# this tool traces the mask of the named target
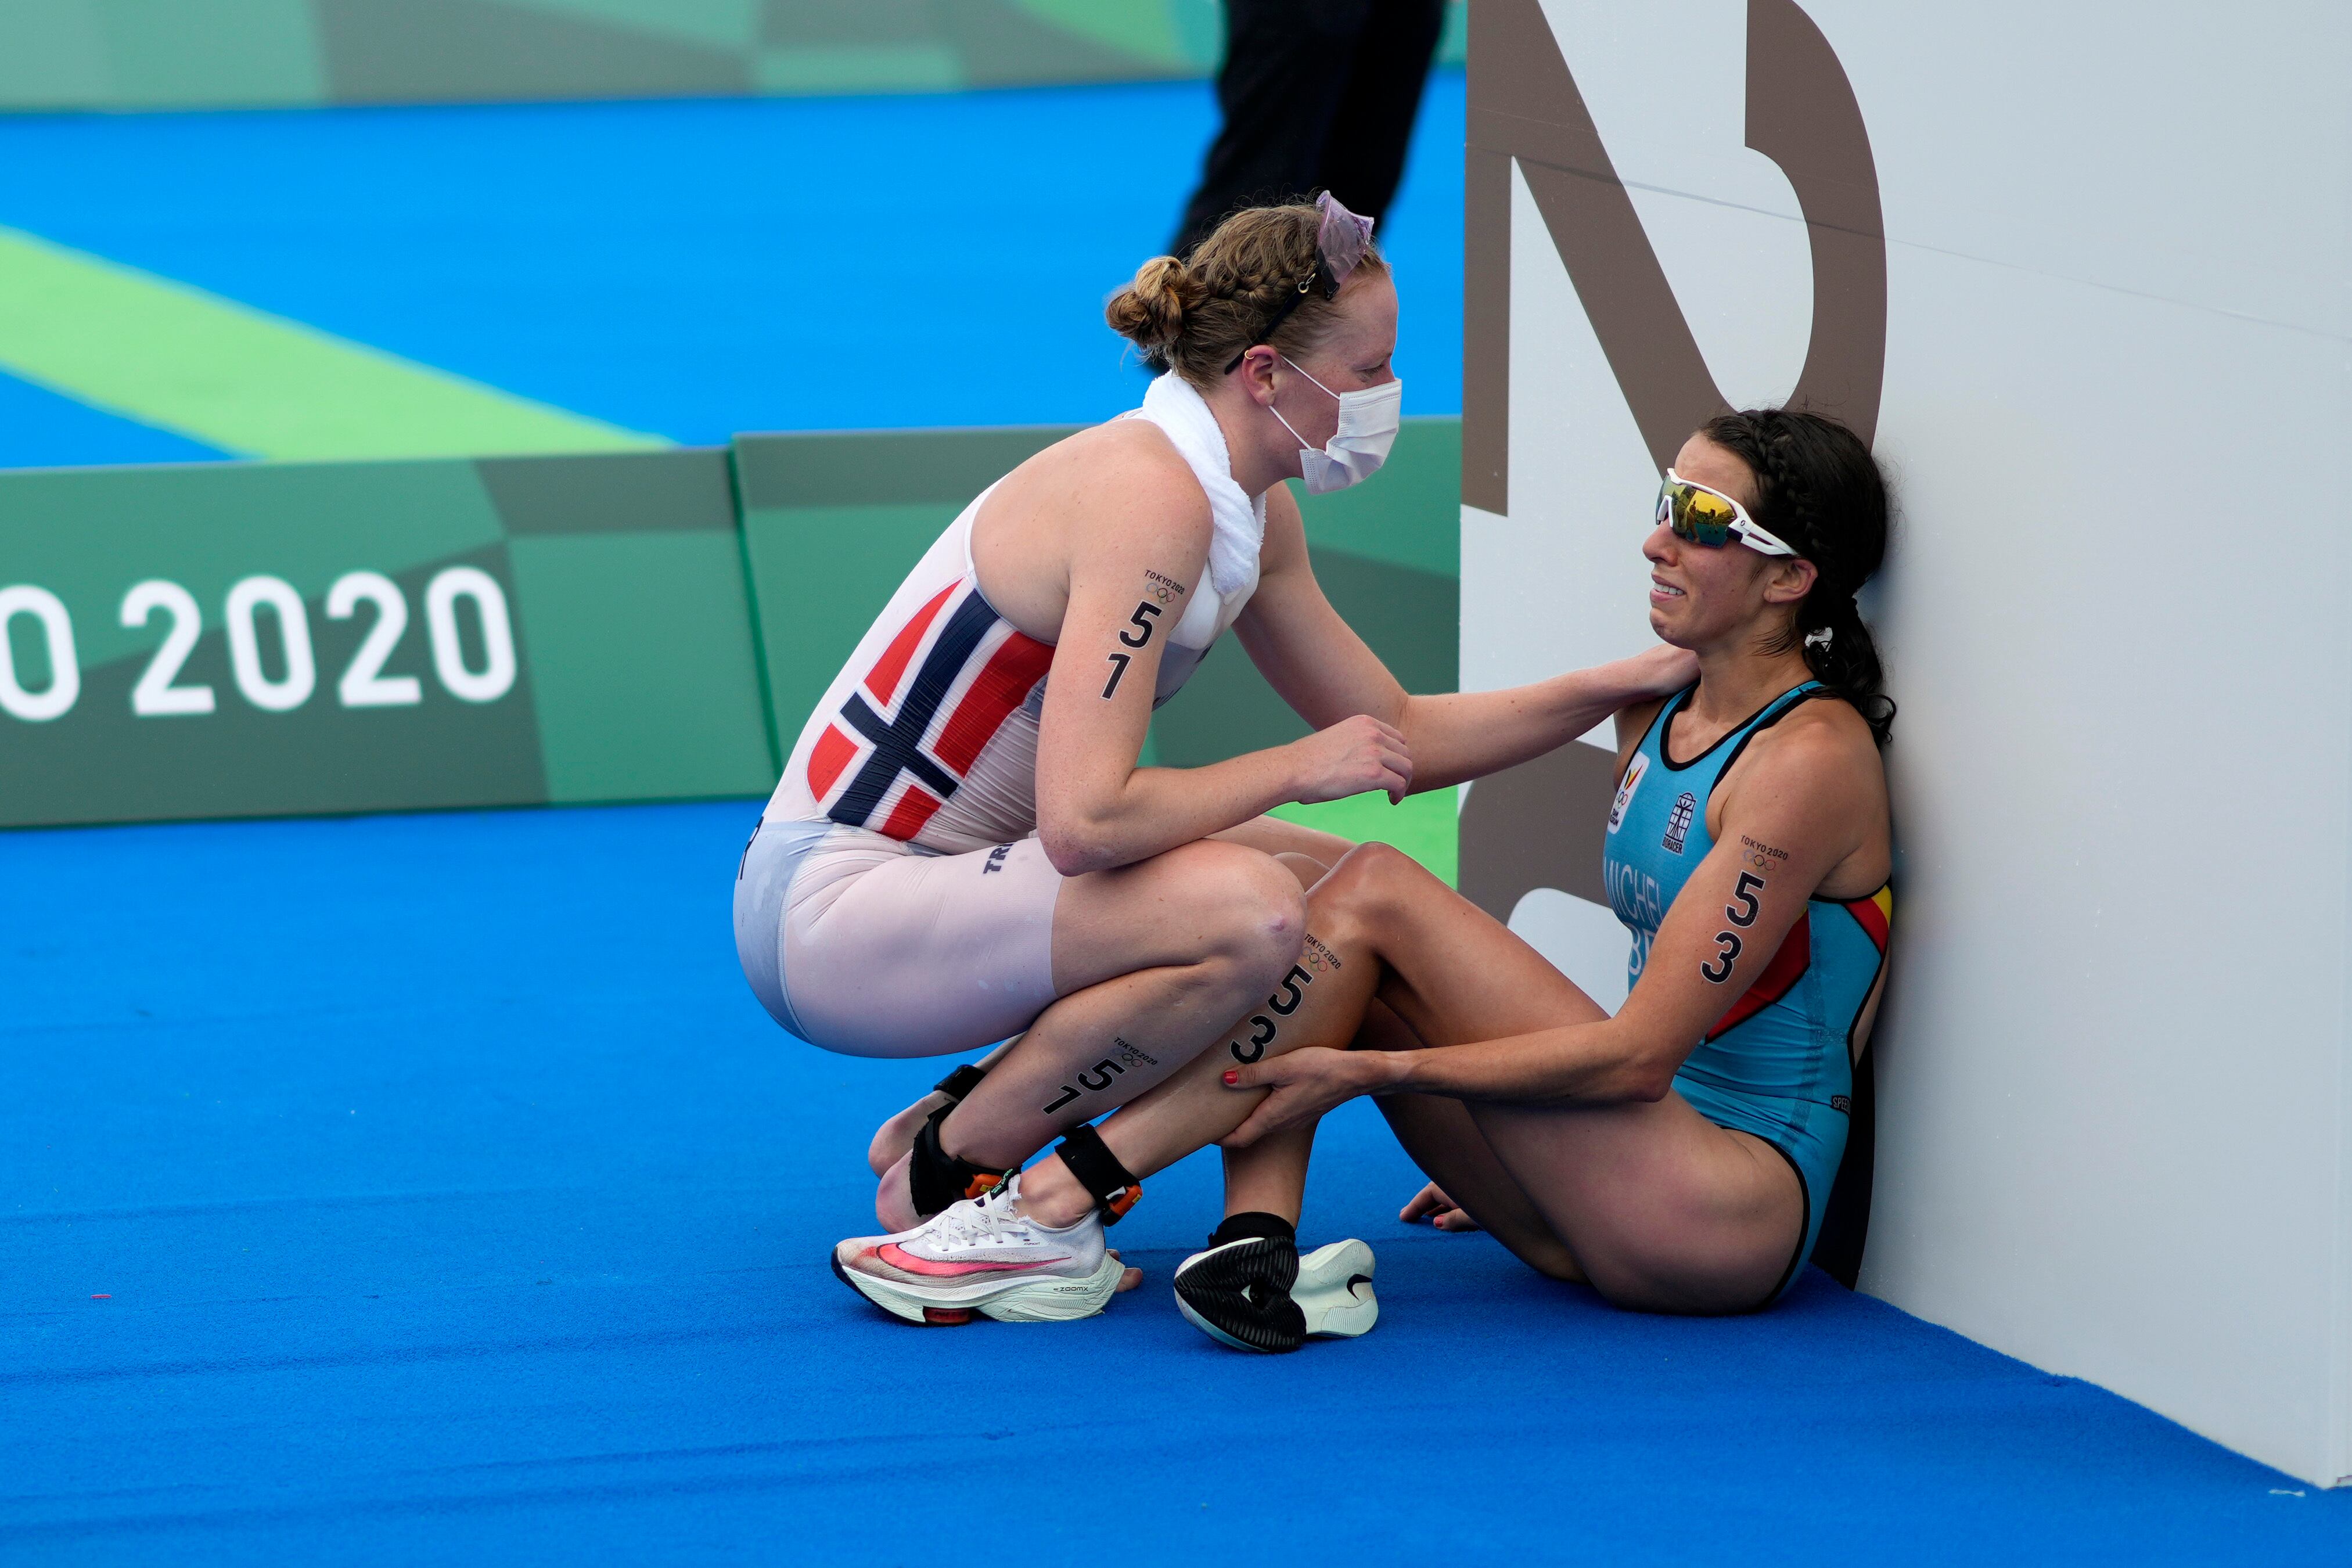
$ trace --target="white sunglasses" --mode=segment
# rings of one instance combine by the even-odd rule
[[[1670,526],[1678,538],[1708,548],[1722,548],[1735,537],[1748,547],[1769,556],[1796,556],[1798,552],[1754,522],[1738,501],[1717,490],[1682,479],[1670,468],[1666,472],[1658,497],[1655,523]]]

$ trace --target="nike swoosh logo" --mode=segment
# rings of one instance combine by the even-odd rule
[[[893,1243],[887,1243],[875,1250],[875,1255],[889,1266],[909,1273],[936,1278],[951,1278],[990,1273],[1021,1272],[1067,1261],[1066,1257],[1021,1262],[979,1261],[958,1263],[925,1258],[907,1252]]]

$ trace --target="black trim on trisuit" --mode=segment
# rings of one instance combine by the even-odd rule
[[[1670,754],[1673,719],[1687,708],[1697,689],[1695,685],[1677,695],[1661,712],[1666,726],[1660,737],[1658,754],[1662,764],[1670,771],[1679,773],[1697,765],[1733,737],[1737,736],[1800,688],[1793,688],[1780,694],[1756,710],[1738,724],[1728,729],[1705,750],[1683,763],[1675,763]]]
[[[1796,1157],[1787,1149],[1779,1143],[1761,1140],[1787,1163],[1799,1184],[1801,1194],[1801,1227],[1790,1261],[1774,1285],[1756,1305],[1746,1310],[1750,1313],[1764,1310],[1775,1303],[1795,1275],[1807,1260],[1807,1244],[1812,1236],[1812,1202],[1809,1183]]]
[[[1630,770],[1633,757],[1639,755],[1642,747],[1647,741],[1651,732],[1655,730],[1661,719],[1675,702],[1687,698],[1696,689],[1695,685],[1669,698],[1653,714],[1634,745],[1625,755],[1625,761],[1617,768],[1613,784],[1622,787],[1625,773]],[[1661,755],[1663,760],[1664,743],[1662,740]]]

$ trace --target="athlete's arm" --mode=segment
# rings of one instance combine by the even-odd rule
[[[1664,1098],[1683,1060],[1765,970],[1825,879],[1857,851],[1875,817],[1873,770],[1860,765],[1852,741],[1826,725],[1805,724],[1759,747],[1741,765],[1736,793],[1727,789],[1716,847],[1695,870],[1662,922],[1639,981],[1618,1015],[1597,1022],[1436,1049],[1398,1052],[1306,1049],[1240,1068],[1235,1088],[1276,1088],[1234,1137],[1243,1142],[1317,1114],[1353,1094],[1415,1090],[1467,1100],[1535,1103],[1652,1101]]]
[[[1414,791],[1440,787],[1488,774],[1544,753],[1595,727],[1625,705],[1688,685],[1697,671],[1693,656],[1662,646],[1628,659],[1493,692],[1408,695],[1378,657],[1331,606],[1314,576],[1300,513],[1287,486],[1277,486],[1266,498],[1267,523],[1260,584],[1234,629],[1273,689],[1312,726],[1322,727],[1352,714],[1370,714],[1402,731],[1412,753]]]
[[[1150,484],[1104,488],[1096,493],[1141,496],[1126,515],[1088,517],[1070,548],[1068,595],[1044,700],[1036,772],[1039,837],[1055,868],[1067,876],[1127,865],[1244,823],[1285,802],[1328,799],[1373,788],[1405,789],[1412,773],[1401,737],[1374,720],[1360,718],[1286,746],[1188,770],[1138,767],[1164,648],[1204,574],[1211,524],[1206,502],[1193,486]]]

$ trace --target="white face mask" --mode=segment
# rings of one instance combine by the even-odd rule
[[[1302,476],[1307,491],[1315,496],[1342,489],[1363,480],[1382,467],[1400,429],[1402,382],[1399,378],[1374,387],[1335,393],[1285,356],[1283,362],[1340,404],[1334,437],[1320,449],[1309,447],[1277,409],[1268,408],[1301,445]]]

